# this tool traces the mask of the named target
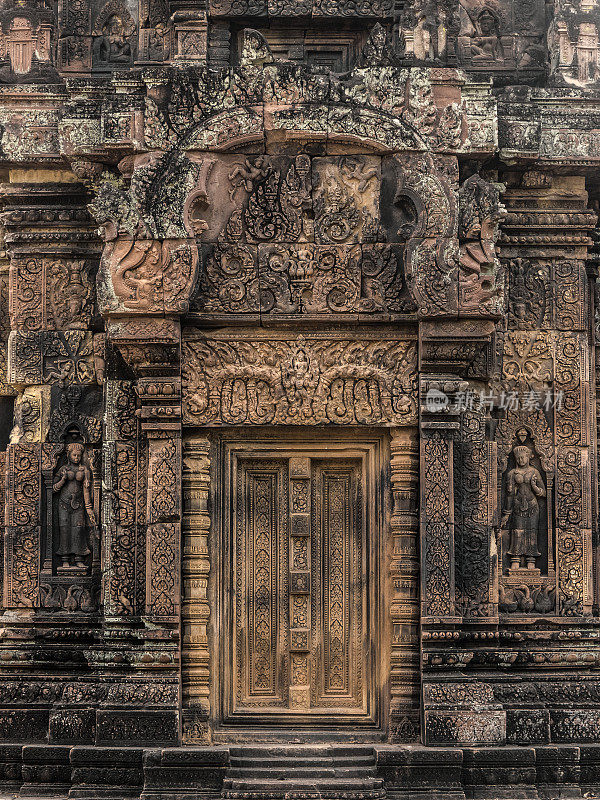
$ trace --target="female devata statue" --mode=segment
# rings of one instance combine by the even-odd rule
[[[531,449],[525,445],[516,445],[513,450],[516,466],[508,472],[506,484],[505,501],[501,525],[503,529],[511,520],[511,533],[509,554],[512,570],[526,565],[529,570],[535,569],[535,560],[540,554],[538,547],[539,515],[540,509],[538,498],[547,496],[543,479],[539,471],[530,463],[533,456]]]
[[[97,532],[97,522],[92,499],[92,471],[83,461],[84,446],[77,442],[66,445],[67,463],[58,469],[54,478],[53,491],[58,494],[59,544],[57,554],[62,560],[62,568],[71,566],[86,568],[85,557],[90,554],[89,541],[86,531],[86,516],[93,533]]]

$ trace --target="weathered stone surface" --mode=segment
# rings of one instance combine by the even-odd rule
[[[600,684],[598,502],[599,313],[597,212],[600,208],[600,24],[594,3],[492,1],[212,0],[202,9],[180,0],[58,0],[57,7],[32,0],[0,0],[0,584],[0,793],[104,800],[321,797],[372,798],[553,798],[595,793],[600,780]]]

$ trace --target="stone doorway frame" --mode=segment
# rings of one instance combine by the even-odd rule
[[[390,455],[389,432],[383,428],[296,428],[281,426],[248,431],[232,428],[215,431],[188,431],[184,439],[184,459],[197,445],[208,447],[204,472],[210,476],[209,517],[191,515],[189,524],[184,524],[182,545],[184,556],[182,590],[183,633],[182,664],[184,730],[201,733],[194,709],[200,698],[196,692],[187,688],[195,670],[196,655],[193,651],[204,635],[204,622],[199,619],[196,607],[205,589],[210,621],[206,628],[206,643],[210,659],[207,665],[211,677],[209,694],[206,698],[209,712],[208,724],[214,740],[245,740],[251,727],[253,738],[296,741],[304,735],[312,741],[320,729],[330,737],[364,737],[374,741],[384,738],[387,731],[390,703],[390,644],[392,636],[391,603],[391,493],[389,477]],[[314,456],[360,458],[365,465],[367,522],[369,529],[366,540],[369,551],[369,572],[375,575],[367,594],[372,670],[370,690],[373,714],[363,722],[340,722],[330,725],[300,722],[290,715],[289,723],[258,726],[242,722],[225,722],[224,678],[221,667],[226,661],[228,642],[221,634],[228,626],[225,592],[224,537],[230,535],[223,516],[228,497],[225,492],[219,502],[215,491],[228,480],[227,471],[228,452],[290,455],[292,449],[295,456],[305,452]],[[207,583],[197,584],[186,554],[197,549],[193,543],[198,535],[207,535],[208,568],[206,572]],[[208,521],[211,534],[202,534]],[[188,506],[184,505],[184,520],[188,517]]]

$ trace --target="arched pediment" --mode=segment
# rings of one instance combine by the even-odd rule
[[[153,149],[209,150],[227,152],[260,146],[282,147],[287,143],[307,142],[328,147],[358,147],[361,152],[389,153],[406,151],[453,152],[461,149],[467,134],[467,109],[460,101],[460,77],[450,69],[445,77],[455,91],[445,92],[443,101],[437,101],[430,75],[423,69],[397,67],[381,56],[379,61],[361,59],[349,73],[339,75],[303,65],[275,61],[261,35],[254,30],[246,30],[240,64],[232,69],[189,68],[166,71],[147,70],[144,75],[147,91],[145,122],[145,143]],[[370,40],[377,39],[375,27]]]
[[[320,314],[456,316],[463,296],[471,314],[494,312],[497,294],[492,241],[480,244],[481,233],[469,231],[469,253],[458,252],[458,170],[455,152],[465,137],[464,106],[448,101],[438,107],[431,78],[423,70],[399,68],[382,57],[370,67],[364,59],[346,76],[275,61],[259,33],[248,29],[239,66],[228,70],[189,69],[146,74],[147,98],[145,121],[146,154],[129,156],[122,164],[123,180],[103,184],[91,208],[104,229],[107,242],[103,263],[105,313],[181,313],[190,310],[209,315]],[[470,179],[463,193],[476,220],[489,207],[498,206],[498,192],[488,191],[486,181]],[[370,38],[373,52],[381,50],[376,29]],[[484,227],[487,235],[497,220],[494,212]],[[459,272],[464,263],[464,290],[461,295]]]
[[[249,155],[174,151],[137,158],[128,191],[107,183],[91,206],[108,239],[103,260],[105,313],[166,311],[172,303],[179,313],[188,309],[211,316],[281,314],[336,315],[340,314],[402,316],[415,313],[421,305],[431,309],[448,307],[448,291],[457,292],[452,280],[446,280],[449,270],[456,270],[456,188],[435,159],[364,154],[311,156],[306,153]],[[440,277],[428,288],[436,272]]]

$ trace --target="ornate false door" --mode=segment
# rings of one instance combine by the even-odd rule
[[[254,444],[250,447],[226,447],[227,490],[223,512],[224,532],[224,617],[227,633],[222,642],[224,722],[330,724],[375,722],[377,716],[374,661],[377,599],[373,593],[378,532],[375,511],[375,495],[368,451],[362,448],[300,448],[283,451]]]

